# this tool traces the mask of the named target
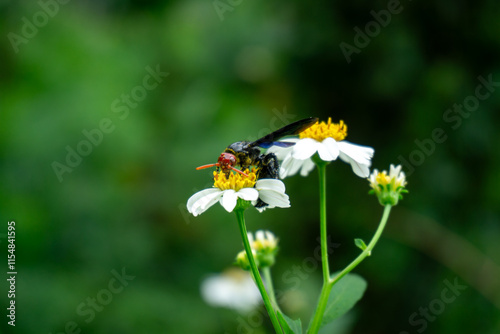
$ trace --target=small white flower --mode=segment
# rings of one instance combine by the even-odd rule
[[[251,202],[255,205],[259,198],[263,201],[268,204],[267,208],[272,208],[277,207],[286,208],[290,206],[288,195],[285,194],[285,188],[284,184],[281,180],[273,179],[261,179],[256,181],[256,176],[254,172],[247,172],[248,176],[244,176],[238,173],[237,174],[231,173],[227,178],[223,172],[214,172],[214,187],[202,190],[196,193],[189,198],[187,204],[187,210],[195,216],[197,216],[204,212],[213,205],[218,202],[223,206],[226,211],[232,212],[236,206],[238,198]],[[258,208],[260,212],[264,208]]]
[[[336,160],[338,158],[350,164],[355,174],[361,177],[368,177],[369,173],[369,169],[374,152],[373,148],[354,144],[344,140],[347,135],[347,127],[342,120],[338,124],[332,123],[330,117],[327,123],[317,123],[300,133],[300,139],[288,139],[284,141],[295,142],[295,145],[287,148],[282,148],[275,146],[270,148],[267,152],[275,153],[282,162],[280,170],[280,177],[283,178],[293,175],[300,171],[301,176],[307,176],[315,165],[312,159],[313,155],[317,153],[320,159],[328,162]]]
[[[231,268],[220,274],[211,276],[203,280],[201,287],[201,294],[204,300],[209,304],[213,306],[229,308],[234,309],[242,313],[247,313],[251,311],[263,301],[259,291],[249,273],[237,268]]]
[[[379,202],[383,205],[396,205],[401,198],[402,200],[402,194],[408,192],[405,188],[406,184],[407,184],[405,174],[400,170],[402,169],[401,165],[395,166],[391,164],[389,174],[385,171],[380,172],[376,169],[374,169],[368,180],[372,189],[371,192],[377,195]]]

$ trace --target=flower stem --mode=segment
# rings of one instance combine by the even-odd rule
[[[368,256],[370,255],[372,250],[378,241],[383,231],[388,219],[392,206],[387,204],[384,209],[384,212],[378,227],[369,244],[358,257],[352,261],[349,265],[333,278],[329,278],[327,283],[323,287],[317,309],[315,315],[308,331],[308,334],[315,334],[319,331],[324,313],[328,300],[329,294],[334,285],[343,277],[351,271]]]
[[[385,205],[383,215],[376,231],[370,242],[364,251],[355,259],[343,270],[338,274],[331,280],[331,284],[333,285],[338,282],[341,278],[351,271],[362,261],[368,256],[370,255],[372,250],[378,241],[384,229],[388,219],[392,206],[390,205]]]
[[[248,238],[244,217],[244,209],[236,209],[235,211],[237,218],[240,231],[246,253],[250,263],[251,270],[255,280],[257,286],[260,292],[264,302],[264,304],[269,315],[274,328],[277,333],[282,333],[282,331],[278,320],[264,285],[255,261]]]
[[[323,273],[323,280],[324,284],[328,283],[330,274],[329,267],[328,257],[327,238],[327,221],[326,214],[327,216],[326,207],[326,164],[318,164],[319,180],[319,186],[320,208],[320,228],[321,250],[322,263]]]
[[[319,177],[319,190],[320,212],[320,230],[321,250],[321,254],[323,273],[323,283],[318,304],[310,328],[309,333],[317,333],[319,329],[327,303],[330,292],[333,286],[329,284],[330,280],[330,276],[328,256],[327,234],[326,191],[326,163],[318,160],[316,163],[317,165]]]
[[[280,309],[275,296],[270,267],[263,267],[262,270],[265,282],[266,282],[267,290],[268,288],[270,298],[275,310],[280,310]]]

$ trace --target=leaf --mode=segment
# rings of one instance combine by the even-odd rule
[[[300,319],[294,320],[288,317],[282,313],[278,310],[277,313],[278,320],[285,334],[302,334],[302,326],[301,321]]]
[[[329,323],[341,316],[351,309],[363,295],[366,289],[367,285],[366,281],[360,276],[356,274],[348,274],[335,284],[330,294],[321,326]],[[334,278],[338,273],[338,272],[332,275]]]
[[[346,334],[353,333],[353,328],[356,322],[357,316],[353,312],[349,312],[336,319],[332,322],[327,324],[320,328],[318,334],[333,334],[331,333],[340,334]]]
[[[363,251],[365,251],[367,247],[367,246],[363,240],[358,238],[354,240],[356,246],[362,250]],[[371,251],[369,251],[368,254],[369,257],[371,255]]]

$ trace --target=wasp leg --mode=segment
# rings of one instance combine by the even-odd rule
[[[275,154],[272,153],[264,155],[260,155],[257,162],[257,166],[259,167],[258,179],[268,178],[277,179],[279,178],[279,165],[278,160]],[[263,208],[269,205],[265,202],[259,198],[255,206],[257,208]]]

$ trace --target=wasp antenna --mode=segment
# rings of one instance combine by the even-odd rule
[[[231,166],[230,168],[235,171],[247,177],[248,177],[248,174],[247,174],[240,170]]]
[[[215,164],[209,164],[197,167],[196,170],[199,170],[212,167],[217,166],[218,168],[219,164],[217,163],[213,163]]]

